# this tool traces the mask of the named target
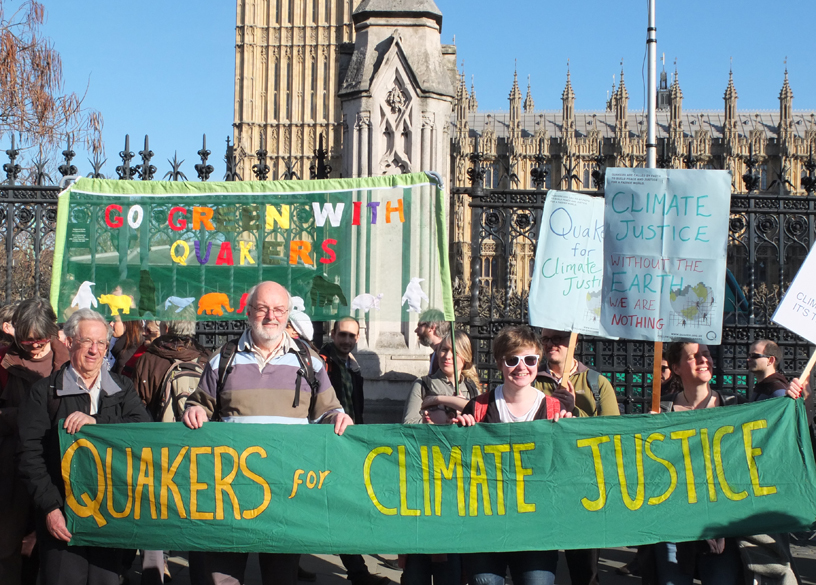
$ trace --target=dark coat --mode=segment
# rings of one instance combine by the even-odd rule
[[[90,414],[90,395],[86,392],[79,392],[64,384],[65,373],[69,365],[65,363],[58,371],[34,384],[18,412],[20,441],[19,458],[19,472],[29,491],[38,514],[44,515],[64,505],[64,486],[61,474],[61,462],[58,437],[58,424],[70,414],[77,411]],[[149,422],[150,418],[129,379],[117,374],[112,374],[103,369],[98,411],[94,417],[99,424],[138,422]]]
[[[364,399],[363,388],[364,379],[356,361],[350,354],[354,368],[348,369],[344,361],[338,356],[336,348],[333,343],[326,343],[319,353],[326,363],[328,376],[338,398],[345,412],[351,416],[354,424],[363,424]],[[345,388],[343,382],[343,369],[348,370],[352,384],[351,388]]]
[[[41,379],[41,374],[26,368],[24,358],[18,354],[15,348],[11,347],[3,354],[0,366],[2,371],[3,385],[0,389],[0,559],[19,552],[20,542],[27,529],[30,509],[30,498],[28,492],[17,471],[16,454],[19,446],[18,435],[18,418],[19,408],[35,382]],[[51,340],[51,369],[56,370],[69,359],[68,351],[60,341],[55,338]]]
[[[161,408],[163,398],[158,390],[170,366],[177,360],[184,362],[198,362],[203,366],[209,360],[210,352],[193,342],[176,337],[166,336],[161,336],[154,341],[137,360],[134,370],[135,389],[150,413],[155,419]]]

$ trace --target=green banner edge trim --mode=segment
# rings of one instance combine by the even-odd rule
[[[445,315],[445,320],[454,324],[456,318],[454,309],[449,258],[449,245],[447,229],[447,210],[445,204],[445,193],[441,188],[437,187],[436,192],[436,203],[437,213],[435,214],[436,222],[436,228],[442,237],[437,238],[438,247],[437,251],[440,266],[443,298],[443,311]]]
[[[62,279],[62,272],[64,252],[64,248],[67,232],[68,216],[70,201],[70,188],[58,196],[56,233],[55,237],[56,241],[54,255],[52,265],[52,272],[50,294],[50,302],[54,311],[58,311],[59,290]]]
[[[289,181],[241,181],[203,182],[181,181],[177,182],[165,181],[124,181],[113,179],[99,179],[81,178],[70,187],[70,191],[79,191],[95,194],[108,194],[118,196],[149,195],[194,195],[288,193],[340,191],[363,189],[406,187],[422,184],[437,184],[425,172],[377,177]]]

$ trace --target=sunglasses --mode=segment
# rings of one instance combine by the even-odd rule
[[[534,367],[538,365],[539,359],[539,355],[515,355],[504,358],[504,362],[507,368],[515,368],[522,360],[526,366],[530,367]]]
[[[752,359],[769,358],[770,356],[764,354],[756,353],[752,353],[748,354],[748,359]]]
[[[542,344],[550,344],[554,346],[567,345],[569,341],[570,335],[558,335],[549,337],[545,336],[542,336],[541,339]]]
[[[29,340],[19,341],[20,345],[27,347],[32,347],[36,345],[42,346],[48,343],[51,340],[46,338],[45,339]]]

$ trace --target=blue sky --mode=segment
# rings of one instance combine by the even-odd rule
[[[159,179],[169,170],[168,161],[177,150],[188,178],[194,178],[202,134],[206,133],[217,180],[223,176],[225,138],[232,135],[234,84],[235,0],[143,0],[137,4],[100,0],[42,0],[49,15],[44,32],[51,37],[62,56],[66,89],[84,94],[87,86],[86,105],[101,111],[105,120],[106,174],[113,175],[126,132],[131,135],[131,150],[138,153],[148,133]],[[498,3],[511,9],[496,12],[496,3],[485,0],[435,0],[443,14],[442,42],[455,43],[468,80],[474,76],[480,110],[506,110],[516,62],[523,96],[530,74],[536,109],[558,110],[569,58],[578,111],[603,109],[614,75],[618,78],[623,58],[631,112],[642,108],[647,0],[608,2],[589,0],[556,3],[537,0]],[[758,0],[657,2],[658,55],[665,53],[667,71],[673,71],[676,57],[686,109],[721,109],[732,56],[739,109],[777,110],[786,57],[796,110],[816,110],[816,78],[811,63],[814,57],[809,28],[816,19],[816,1],[792,0],[773,5]],[[83,174],[91,170],[83,153],[76,161]],[[8,148],[8,137],[3,137],[0,147]]]

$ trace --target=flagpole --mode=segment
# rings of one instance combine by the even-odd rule
[[[648,56],[647,99],[647,141],[646,148],[647,168],[656,168],[656,152],[657,148],[656,139],[656,71],[657,49],[655,14],[655,4],[656,0],[649,0],[648,5],[648,36],[647,40]]]
[[[657,49],[655,7],[656,0],[648,0],[648,25],[647,34],[648,64],[647,87],[647,127],[646,168],[656,168],[656,152],[657,148],[656,137],[656,71]],[[661,385],[662,377],[661,362],[663,350],[663,343],[659,341],[654,343],[653,356],[654,354],[652,389],[652,412],[660,412]]]

